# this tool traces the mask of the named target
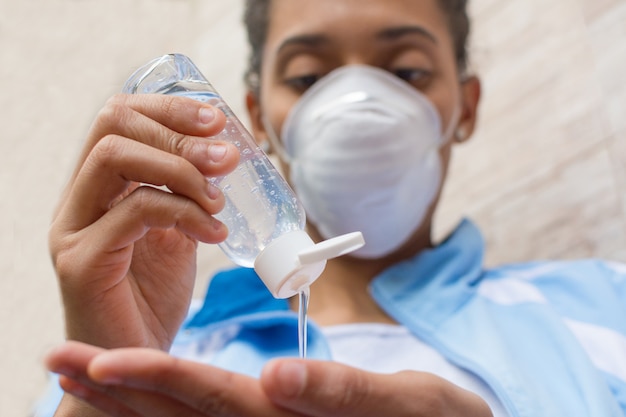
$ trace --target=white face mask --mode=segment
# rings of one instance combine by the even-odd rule
[[[330,73],[307,90],[288,115],[282,130],[282,144],[272,143],[289,165],[291,182],[307,213],[309,221],[316,227],[324,239],[355,231],[363,232],[366,245],[352,255],[364,258],[378,258],[391,253],[407,241],[421,224],[438,191],[442,177],[442,166],[438,150],[450,135],[442,132],[440,116],[428,99],[410,85],[384,70],[365,66],[345,66]]]

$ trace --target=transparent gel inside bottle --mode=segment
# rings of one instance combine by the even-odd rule
[[[125,84],[123,92],[133,94],[164,94],[188,97],[218,107],[226,116],[226,128],[214,138],[235,144],[240,151],[240,162],[234,171],[224,176],[210,178],[211,182],[223,191],[225,198],[225,208],[215,217],[228,227],[229,235],[219,246],[232,261],[241,266],[254,268],[275,297],[284,298],[297,294],[315,280],[324,269],[326,260],[349,252],[363,245],[362,237],[358,232],[326,241],[323,246],[315,245],[304,229],[306,221],[304,209],[289,186],[229,107],[188,57],[178,54],[170,54],[153,60],[135,72]]]

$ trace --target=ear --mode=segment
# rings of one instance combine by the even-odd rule
[[[263,142],[267,141],[267,134],[264,125],[262,121],[262,115],[259,97],[252,91],[248,90],[246,96],[246,105],[250,119],[252,134],[258,144],[262,144]]]
[[[471,76],[462,81],[461,87],[462,93],[462,106],[461,117],[454,137],[457,142],[464,142],[471,137],[476,127],[478,114],[478,107],[481,96],[481,84],[479,79],[475,76]]]

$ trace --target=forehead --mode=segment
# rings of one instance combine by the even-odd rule
[[[439,7],[436,0],[272,0],[267,39],[268,47],[275,46],[287,38],[315,34],[323,34],[330,37],[341,38],[357,42],[366,41],[375,34],[392,27],[417,26],[423,28],[437,38],[449,38],[445,16]]]

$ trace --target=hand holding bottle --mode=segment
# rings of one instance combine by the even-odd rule
[[[220,246],[227,256],[236,264],[246,267],[253,267],[273,295],[278,298],[288,298],[302,291],[320,276],[328,259],[346,254],[363,246],[364,242],[360,231],[332,238],[317,245],[304,230],[306,221],[304,209],[295,194],[228,105],[189,58],[181,54],[169,54],[154,59],[137,70],[125,84],[123,91],[132,94],[160,94],[187,97],[216,106],[226,117],[225,127],[218,137],[236,146],[242,156],[237,168],[227,175],[213,177],[210,181],[224,192],[224,208],[218,217],[229,229],[228,237]]]
[[[195,276],[197,241],[216,243],[226,239],[227,229],[213,217],[224,205],[222,193],[207,181],[206,177],[227,174],[237,165],[238,153],[233,145],[207,138],[223,130],[225,123],[224,115],[213,107],[188,98],[157,95],[119,95],[111,99],[98,115],[91,129],[82,155],[54,216],[49,236],[52,257],[59,281],[64,305],[68,338],[104,347],[143,346],[167,349],[186,314]],[[169,192],[148,185],[167,186]]]
[[[124,92],[140,94],[118,96],[109,101],[94,123],[84,153],[56,214],[50,234],[50,248],[62,291],[68,339],[104,348],[147,347],[168,350],[187,312],[193,288],[197,242],[223,243],[222,248],[237,264],[254,267],[275,297],[288,297],[304,289],[322,273],[327,259],[344,254],[363,245],[360,233],[335,238],[316,245],[304,231],[305,217],[297,198],[226,104],[188,59],[180,55],[167,55],[140,68],[127,82]],[[59,409],[61,415],[70,415],[77,406],[85,416],[85,407],[66,395]],[[220,217],[228,228],[214,217],[222,210]]]

